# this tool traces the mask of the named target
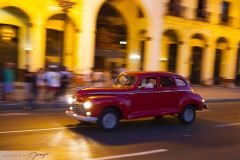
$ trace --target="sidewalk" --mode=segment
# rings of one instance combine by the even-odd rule
[[[194,90],[198,93],[204,97],[207,103],[226,102],[234,102],[239,101],[240,103],[240,88],[229,88],[218,86],[220,87],[214,86],[193,86]],[[18,101],[13,103],[11,103],[0,101],[0,110],[17,109],[31,109],[31,106],[29,102],[23,101],[22,100],[24,93],[23,89],[18,89],[16,92],[15,96],[16,96]],[[64,108],[67,106],[66,101],[63,97],[62,99],[54,102],[47,102],[39,104],[34,104],[35,109],[49,109],[60,108]]]
[[[239,87],[235,88],[228,88],[220,86],[193,86],[193,88],[194,90],[205,98],[206,102],[210,103],[217,102],[223,102],[240,101],[240,89]]]

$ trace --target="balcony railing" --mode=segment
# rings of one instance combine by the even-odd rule
[[[195,12],[196,20],[207,22],[209,22],[210,18],[210,12],[208,12],[204,10],[197,9],[193,12]]]
[[[166,3],[166,7],[167,11],[166,11],[165,15],[172,16],[180,17],[184,17],[184,12],[185,14],[186,7],[183,6],[177,3]]]
[[[227,15],[221,14],[220,15],[220,24],[223,25],[232,26],[233,24],[234,17],[231,17]]]
[[[213,13],[206,11],[202,9],[194,9],[183,6],[178,3],[166,3],[165,6],[165,15],[167,16],[171,16],[184,18],[198,21],[207,22],[207,23],[210,22],[210,17],[211,15],[215,15],[215,13]],[[233,26],[235,22],[233,21],[237,21],[236,17],[232,17],[227,15],[221,14],[219,14],[219,25]],[[240,28],[240,18],[237,23],[239,24],[238,28]],[[187,15],[187,13],[191,14],[193,15]]]

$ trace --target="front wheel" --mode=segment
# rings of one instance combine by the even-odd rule
[[[100,117],[99,122],[100,125],[102,129],[106,130],[107,131],[111,131],[117,128],[117,127],[119,123],[120,118],[119,114],[116,110],[109,108],[111,109],[105,109]]]
[[[179,114],[179,119],[182,124],[190,124],[194,121],[196,116],[196,112],[193,106],[186,106],[183,111]]]

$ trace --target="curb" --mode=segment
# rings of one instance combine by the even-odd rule
[[[210,99],[206,100],[206,103],[211,103],[224,102],[240,102],[240,98],[235,98],[231,99]]]

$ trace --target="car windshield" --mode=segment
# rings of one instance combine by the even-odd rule
[[[125,75],[124,77],[124,75],[120,75],[117,79],[115,83],[114,84],[114,85],[125,86],[129,86],[127,87],[133,86],[136,80],[136,77],[134,76]]]

